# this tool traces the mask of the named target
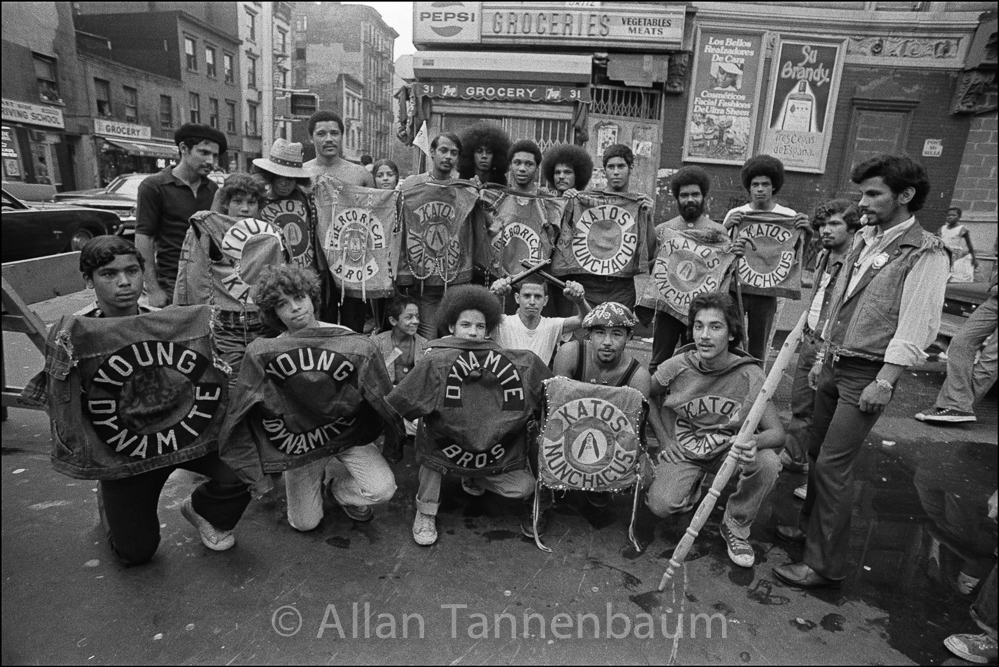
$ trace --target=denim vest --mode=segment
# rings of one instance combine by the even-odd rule
[[[833,355],[857,357],[882,363],[889,343],[895,336],[898,325],[904,281],[918,260],[928,252],[945,247],[938,237],[928,233],[917,223],[881,251],[888,259],[883,265],[876,259],[860,280],[852,295],[846,296],[850,281],[850,270],[859,259],[864,246],[859,235],[855,241],[855,246],[844,261],[843,269],[838,277],[833,304],[829,311],[830,324],[828,340]]]
[[[208,306],[177,307],[146,314],[116,318],[64,316],[51,330],[46,345],[47,397],[53,437],[52,462],[54,470],[78,479],[116,480],[195,459],[217,449],[218,435],[227,402],[228,385],[223,363],[216,357],[211,338],[211,312]]]

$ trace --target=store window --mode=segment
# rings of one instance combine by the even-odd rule
[[[94,81],[96,105],[97,107],[97,115],[103,117],[111,117],[112,113],[110,86],[110,82],[102,79],[95,78]]]
[[[234,134],[236,133],[236,103],[233,101],[226,101],[227,111],[227,122],[226,129],[227,133]]]
[[[138,123],[138,93],[136,88],[127,86],[123,86],[123,89],[125,101],[125,119],[127,122]]]
[[[248,55],[247,86],[250,88],[257,88],[257,60],[255,57]]]
[[[162,130],[169,131],[173,129],[174,123],[172,109],[172,99],[170,96],[162,95],[160,97],[160,106],[159,110],[160,126]]]
[[[214,98],[209,98],[209,125],[214,128],[219,129],[219,100]]]
[[[190,123],[201,123],[200,99],[200,95],[196,93],[190,93],[190,98],[189,102],[190,110]]]
[[[212,47],[206,47],[205,57],[206,65],[206,75],[211,78],[217,78],[216,61],[216,50]]]
[[[56,155],[56,145],[61,141],[58,134],[31,130],[29,134],[29,142],[32,164],[36,183],[47,184],[61,186],[62,182]]]
[[[184,40],[185,46],[186,66],[189,71],[197,71],[196,43],[195,40],[189,37],[185,37]]]
[[[223,62],[224,78],[226,83],[234,83],[234,78],[233,55],[225,53],[223,55]]]
[[[38,54],[33,54],[34,65],[39,92],[40,101],[49,102],[61,103],[61,98],[59,92],[55,59]]]
[[[278,28],[276,31],[275,44],[275,50],[282,55],[287,54],[287,32]]]

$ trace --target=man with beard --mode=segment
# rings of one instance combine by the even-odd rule
[[[506,185],[507,171],[509,163],[508,153],[511,145],[510,139],[500,126],[484,120],[463,130],[460,134],[461,143],[464,148],[457,162],[459,177],[468,180],[477,179],[481,186],[490,183]]]
[[[345,183],[366,187],[374,187],[372,176],[365,167],[350,162],[342,157],[342,143],[344,131],[344,122],[338,114],[328,111],[318,111],[309,118],[308,125],[309,135],[316,150],[316,157],[302,166],[315,179],[324,174],[328,174]]]
[[[671,182],[671,191],[677,203],[680,214],[656,227],[657,247],[665,242],[666,229],[680,231],[692,230],[713,231],[726,234],[724,226],[710,219],[705,212],[707,198],[710,187],[710,178],[704,169],[694,166],[688,166],[677,171]],[[654,372],[658,365],[672,356],[678,343],[686,344],[686,324],[664,311],[656,310],[655,316],[652,358],[650,364],[650,372]]]
[[[926,201],[931,186],[924,167],[907,156],[883,154],[865,160],[853,168],[850,179],[859,186],[863,229],[857,234],[835,286],[823,334],[824,344],[809,374],[809,384],[816,389],[809,449],[808,491],[797,526],[778,526],[778,538],[804,544],[803,562],[775,567],[774,574],[787,584],[802,588],[837,586],[848,575],[855,463],[865,440],[893,396],[898,381],[908,367],[925,361],[924,349],[934,340],[939,327],[949,270],[949,256],[942,241],[919,226],[914,215]]]
[[[593,162],[586,150],[578,146],[565,144],[557,144],[547,151],[541,165],[542,174],[549,189],[560,196],[573,196],[579,191],[585,190],[590,180],[593,170]]]
[[[445,183],[452,180],[452,171],[457,163],[462,152],[463,145],[460,139],[453,133],[443,133],[436,136],[430,144],[431,152],[431,169],[427,172],[407,177],[401,184],[400,189],[404,191],[422,183],[432,182]]]

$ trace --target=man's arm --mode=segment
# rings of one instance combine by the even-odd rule
[[[149,297],[149,304],[154,307],[159,308],[165,307],[169,300],[169,296],[159,284],[155,260],[155,238],[136,232],[135,237],[135,245],[144,262],[144,281]]]
[[[565,297],[574,302],[576,306],[577,315],[563,319],[562,335],[566,335],[574,332],[581,328],[583,319],[591,310],[589,303],[585,300],[585,292],[583,286],[577,282],[573,281],[567,281],[565,289],[563,293]]]
[[[651,386],[651,377],[647,369],[642,364],[636,371],[627,385],[637,390],[648,400],[650,396]]]
[[[137,198],[135,245],[144,262],[144,284],[149,296],[149,304],[154,307],[161,308],[167,305],[170,298],[159,284],[155,260],[155,239],[158,234],[162,210],[162,205],[158,189],[144,181],[138,188]]]
[[[579,353],[578,351],[580,343],[577,341],[572,341],[560,347],[557,353],[552,367],[555,375],[571,378],[574,374],[576,362]]]

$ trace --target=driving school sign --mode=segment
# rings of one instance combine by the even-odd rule
[[[739,236],[753,241],[746,244],[745,256],[738,264],[738,277],[742,284],[742,291],[746,293],[799,299],[801,291],[799,252],[799,235],[794,226],[793,218],[773,213],[750,211],[744,215]]]
[[[643,396],[632,387],[605,387],[563,378],[545,380],[546,416],[543,428],[539,461],[540,482],[550,488],[602,491],[619,491],[631,487],[638,481],[639,461],[641,452],[639,432],[643,409]]]
[[[652,279],[648,284],[638,304],[665,312],[686,323],[691,301],[700,294],[715,291],[726,291],[729,278],[729,271],[735,258],[729,251],[730,242],[727,236],[719,232],[700,230],[675,230],[664,228],[660,236],[658,254],[652,269]]]

